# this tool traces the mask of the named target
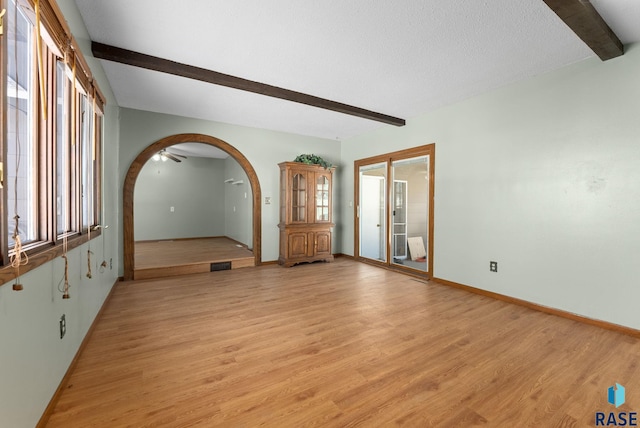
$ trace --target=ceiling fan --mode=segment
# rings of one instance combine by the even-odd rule
[[[182,161],[180,158],[184,159],[188,158],[185,156],[171,153],[164,149],[159,152],[155,154],[152,158],[154,161],[158,161],[162,160],[163,162],[168,160],[169,159],[170,159],[178,163]]]

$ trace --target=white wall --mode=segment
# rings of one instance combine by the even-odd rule
[[[352,177],[354,160],[373,155],[436,142],[435,183],[435,223],[434,276],[594,318],[640,329],[640,313],[637,309],[640,293],[636,280],[640,275],[640,146],[640,77],[640,45],[628,46],[624,56],[605,62],[593,59],[444,108],[409,120],[404,128],[387,127],[343,142],[341,163],[346,177]],[[353,184],[350,179],[344,187],[342,248],[345,253],[353,254],[353,210],[348,206],[353,197]],[[499,273],[489,273],[489,260],[499,262]]]
[[[301,153],[314,153],[323,157],[333,163],[338,163],[340,156],[340,142],[335,141],[227,124],[123,108],[121,109],[120,140],[119,177],[123,181],[130,166],[139,153],[151,144],[170,135],[185,133],[199,133],[219,138],[239,150],[248,160],[256,171],[262,191],[262,261],[272,261],[278,258],[279,184],[279,169],[277,164],[283,161],[292,160]],[[264,205],[264,197],[271,197],[271,205]],[[335,201],[334,212],[340,212],[339,201]],[[119,206],[122,207],[122,195],[119,189]],[[339,243],[334,246],[334,252],[340,252]],[[338,179],[335,186],[340,186]]]
[[[225,170],[225,161],[220,159],[189,157],[178,163],[170,160],[163,162],[150,160],[143,166],[137,179],[134,191],[134,232],[136,241],[145,240],[183,238],[225,236],[225,186],[224,182]]]
[[[225,202],[224,206],[225,216],[225,233],[224,235],[246,245],[250,248],[253,246],[253,196],[250,183],[244,170],[237,161],[230,157],[224,160],[225,168],[225,179],[229,179],[233,178],[235,183],[241,181],[243,183],[234,184],[230,183],[224,184],[224,188]]]
[[[91,58],[87,34],[73,0],[57,0],[102,90],[107,98],[107,104],[104,121],[104,160],[103,199],[104,208],[103,223],[110,226],[101,237],[91,241],[90,248],[93,253],[93,279],[86,278],[88,243],[69,252],[70,299],[64,301],[58,288],[63,277],[64,267],[63,259],[58,258],[22,276],[23,291],[17,292],[12,290],[12,282],[0,286],[0,427],[27,428],[36,425],[58,386],[90,326],[117,278],[119,242],[117,236],[121,216],[117,202],[117,195],[120,191],[120,184],[117,172],[119,140],[118,111],[109,86],[98,61]],[[67,332],[63,339],[59,339],[59,320],[62,314],[66,314]],[[112,267],[100,272],[98,266],[104,260],[113,260]]]

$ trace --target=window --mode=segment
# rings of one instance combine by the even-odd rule
[[[16,230],[24,244],[37,241],[37,171],[36,166],[37,148],[35,134],[35,95],[37,91],[35,87],[35,70],[32,66],[35,56],[33,37],[33,26],[22,10],[11,0],[8,7],[5,27],[7,36],[7,72],[6,105],[7,117],[5,145],[6,145],[5,179],[7,198],[7,206],[5,210],[8,217],[8,246],[13,249]]]
[[[91,231],[100,221],[101,202],[100,155],[102,140],[102,122],[103,96],[96,85],[72,35],[65,32],[61,14],[54,0],[39,0],[40,16],[32,9],[31,2],[24,0],[0,0],[0,7],[7,9],[4,21],[5,49],[0,51],[4,86],[1,92],[6,122],[0,142],[0,158],[2,173],[1,199],[0,273],[6,282],[12,270],[8,265],[11,255],[21,250],[36,261],[21,269],[23,273],[52,258],[30,256],[52,251],[54,257],[62,253],[63,241],[73,240],[71,248],[87,241]],[[20,238],[19,242],[14,237],[16,230]]]
[[[102,123],[103,119],[103,114],[96,103],[94,97],[94,110],[93,114],[94,122],[93,139],[92,148],[93,152],[92,156],[93,170],[93,190],[92,194],[93,200],[93,216],[92,225],[96,225],[100,224],[102,220],[101,215],[101,203],[100,203],[102,194],[101,187],[101,146],[103,131]]]
[[[93,108],[86,95],[81,95],[81,155],[82,163],[81,168],[83,173],[82,176],[82,225],[83,229],[87,229],[92,226],[95,226],[94,221],[94,214],[93,197],[95,189],[94,186],[94,163],[95,157],[94,138],[95,134],[93,129],[94,115]]]
[[[58,240],[72,235],[80,231],[79,221],[80,187],[79,183],[81,170],[79,166],[80,152],[80,146],[77,142],[80,128],[80,107],[80,99],[84,96],[79,91],[78,80],[74,86],[73,72],[62,60],[58,58],[56,69],[56,138],[55,142],[56,172],[56,236]]]
[[[57,235],[61,236],[73,230],[73,224],[71,214],[73,211],[71,188],[74,170],[69,167],[73,162],[69,131],[70,99],[70,90],[71,86],[66,71],[66,66],[63,61],[58,60],[56,67],[56,187],[56,213]]]

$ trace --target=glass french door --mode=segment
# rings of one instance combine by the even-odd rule
[[[393,254],[392,263],[427,272],[428,268],[427,260],[429,212],[429,179],[428,168],[429,155],[390,162],[394,185],[392,189],[393,206],[391,215],[393,224],[392,237],[392,246]]]
[[[385,163],[361,166],[359,170],[360,182],[359,227],[361,234],[359,250],[360,256],[374,260],[386,262],[387,258],[385,233],[386,207],[386,180],[387,168]]]
[[[417,148],[361,160],[355,163],[357,191],[356,198],[357,202],[356,225],[357,248],[356,257],[375,263],[384,264],[398,269],[424,273],[430,277],[432,268],[433,254],[433,186],[434,144]]]
[[[392,249],[394,262],[407,259],[407,188],[408,182],[405,180],[398,180],[394,179],[393,184],[393,193],[392,230]]]

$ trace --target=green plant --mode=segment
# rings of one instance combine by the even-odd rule
[[[297,162],[312,165],[319,165],[327,169],[331,168],[333,165],[325,160],[321,157],[314,154],[301,154],[294,159],[294,162]]]

